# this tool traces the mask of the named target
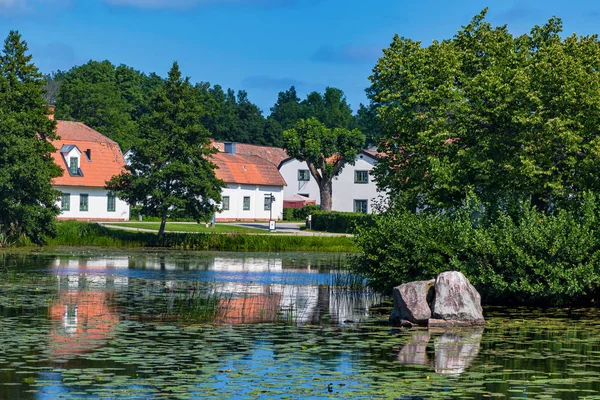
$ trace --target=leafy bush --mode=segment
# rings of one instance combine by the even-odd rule
[[[486,220],[478,216],[479,205],[468,204],[451,214],[416,214],[409,212],[391,212],[376,218],[373,227],[359,227],[355,240],[362,254],[353,260],[353,269],[367,277],[370,285],[384,292],[389,292],[393,286],[413,280],[434,278],[438,273],[449,270],[462,271],[481,293],[483,302],[490,304],[559,305],[598,304],[600,292],[600,208],[594,196],[588,195],[582,204],[573,211],[561,210],[548,215],[526,206],[519,215],[513,216],[501,213],[491,220]]]
[[[312,222],[311,229],[319,231],[342,233],[351,233],[355,231],[356,227],[361,226],[363,227],[370,226],[374,223],[374,216],[371,214],[358,213],[340,212],[331,212],[319,211],[312,213]]]
[[[184,211],[178,210],[172,210],[168,219],[168,221],[173,222],[196,222],[196,220],[188,216]],[[141,207],[137,206],[130,207],[130,220],[134,221],[138,221]],[[142,220],[146,222],[159,222],[163,219],[158,215],[150,216],[152,215],[142,215]]]
[[[283,213],[283,220],[290,221],[305,221],[307,216],[319,211],[320,211],[320,205],[306,205],[300,208],[284,208]]]

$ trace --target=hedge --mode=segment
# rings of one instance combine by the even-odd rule
[[[357,227],[365,227],[373,225],[375,217],[371,214],[343,212],[333,212],[319,211],[312,214],[311,230],[340,233],[353,233]]]

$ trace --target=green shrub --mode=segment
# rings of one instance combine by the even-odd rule
[[[175,222],[196,222],[196,220],[187,216],[185,212],[180,210],[173,210],[170,214],[168,221]],[[130,208],[130,220],[135,221],[139,221],[139,215],[142,208],[138,206],[134,206]],[[146,222],[160,222],[162,219],[162,217],[158,215],[150,216],[152,215],[142,215],[142,220]]]
[[[312,230],[329,232],[344,233],[351,233],[355,231],[356,227],[361,226],[371,226],[374,222],[374,216],[371,214],[340,212],[333,212],[320,211],[312,213],[312,221],[311,228]]]
[[[315,212],[320,211],[320,205],[306,205],[300,208],[284,208],[283,213],[283,220],[288,221],[305,221],[307,216],[312,214]]]
[[[416,214],[409,212],[392,212],[376,217],[373,226],[358,228],[355,240],[362,254],[352,261],[353,269],[367,277],[369,284],[383,292],[389,292],[393,286],[413,280],[432,279],[440,272],[454,270],[462,271],[481,293],[483,301],[488,304],[557,305],[597,305],[600,291],[600,210],[595,197],[589,195],[581,206],[572,211],[560,210],[549,216],[526,206],[519,215],[511,216],[501,213],[492,220],[477,218],[477,207],[467,205],[451,215],[435,214]]]

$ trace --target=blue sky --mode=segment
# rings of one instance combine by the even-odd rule
[[[394,34],[421,40],[426,44],[435,39],[449,38],[485,6],[491,8],[487,18],[496,25],[507,24],[514,34],[527,33],[534,24],[542,24],[555,14],[563,19],[566,33],[592,34],[600,31],[600,3],[580,0],[563,1],[553,0],[504,1],[450,0],[119,0],[0,0],[0,35],[3,39],[11,28],[19,30],[28,43],[38,67],[45,73],[56,69],[67,69],[90,60],[109,60],[115,64],[125,64],[145,72],[155,72],[164,76],[175,59],[179,62],[183,72],[194,81],[206,81],[228,87],[247,90],[251,100],[268,113],[279,92],[294,84],[301,96],[313,90],[322,91],[327,85],[343,89],[355,110],[359,103],[367,101],[364,90],[369,84],[368,77],[382,49],[388,46]]]

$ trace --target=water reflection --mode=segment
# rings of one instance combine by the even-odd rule
[[[402,347],[397,356],[397,360],[402,364],[417,365],[428,365],[433,367],[436,373],[444,374],[457,375],[463,373],[467,368],[471,366],[478,354],[484,329],[480,326],[475,328],[445,329],[438,328],[427,331],[416,331],[412,332],[407,344]],[[433,342],[433,360],[431,359],[427,349],[432,336],[434,337]]]
[[[143,303],[174,294],[164,302],[179,300],[193,291],[196,297],[199,282],[203,283],[203,296],[210,299],[219,299],[219,312],[215,314],[214,322],[229,324],[248,324],[284,321],[305,324],[319,324],[323,323],[342,324],[358,322],[369,316],[369,308],[380,299],[363,288],[350,290],[342,285],[333,285],[334,280],[339,281],[347,273],[338,271],[320,270],[309,265],[301,268],[280,256],[259,257],[255,255],[230,257],[217,254],[199,257],[169,257],[158,254],[139,254],[131,256],[75,257],[56,257],[51,266],[61,286],[59,300],[53,309],[53,320],[62,315],[62,334],[81,332],[79,321],[107,316],[107,321],[119,320],[117,311],[108,307],[112,297],[117,296],[114,302],[127,303],[118,311],[123,314],[125,309],[145,310],[146,316],[173,312],[173,308],[166,305],[163,310],[148,311],[153,305]],[[97,309],[85,308],[86,317],[82,319],[82,303],[95,303]],[[132,306],[132,300],[140,304]]]
[[[121,289],[127,286],[127,278],[115,278],[92,274],[92,275],[80,275],[57,276],[59,290],[57,298],[50,307],[50,318],[53,323],[50,333],[51,357],[57,358],[89,352],[102,345],[109,339],[119,319],[118,312],[112,304],[112,297],[116,288]]]

